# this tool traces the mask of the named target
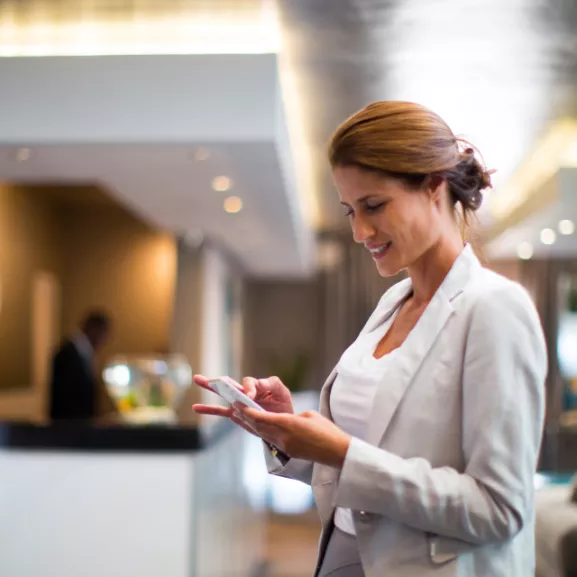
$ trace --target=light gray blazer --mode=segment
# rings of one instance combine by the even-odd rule
[[[532,577],[534,569],[534,478],[542,434],[545,402],[546,348],[539,319],[530,297],[521,286],[481,266],[469,245],[463,251],[397,354],[398,366],[377,390],[365,440],[353,439],[342,470],[293,458],[285,467],[265,451],[270,472],[311,484],[323,526],[319,559],[323,554],[332,530],[335,506],[351,508],[366,577]],[[408,278],[386,292],[362,331],[370,331],[391,314],[412,288]],[[337,372],[334,368],[321,391],[320,412],[330,419],[329,394]]]

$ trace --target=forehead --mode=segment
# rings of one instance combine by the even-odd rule
[[[405,187],[402,182],[397,179],[352,166],[338,166],[333,169],[333,176],[334,182],[342,202],[349,203],[361,201],[368,197],[379,197],[390,196],[406,192]]]

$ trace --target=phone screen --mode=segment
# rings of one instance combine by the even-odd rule
[[[258,410],[264,411],[264,409],[254,401],[251,399],[242,391],[236,386],[223,378],[209,380],[209,385],[213,391],[223,398],[231,404],[236,403],[241,403],[248,407]]]

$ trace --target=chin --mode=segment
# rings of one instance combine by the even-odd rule
[[[380,262],[376,262],[376,267],[378,272],[380,276],[385,278],[394,276],[398,274],[407,267],[402,266],[397,263],[391,262],[387,262],[387,258]]]

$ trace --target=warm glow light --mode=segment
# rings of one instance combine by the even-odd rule
[[[555,231],[549,228],[546,228],[541,231],[540,235],[540,239],[543,244],[547,245],[551,245],[555,243],[556,239],[556,235]]]
[[[533,246],[527,242],[523,242],[519,244],[517,250],[517,254],[520,259],[525,260],[529,260],[533,255]]]
[[[9,5],[0,12],[0,56],[47,56],[149,54],[242,54],[277,53],[279,46],[278,30],[273,21],[276,17],[271,8],[271,0],[254,0],[237,7],[232,2],[229,8],[212,4],[191,2],[188,8],[180,2],[178,8],[161,16],[146,5],[137,2],[123,14],[121,10],[111,10],[90,6],[90,12],[86,8],[70,6],[65,19],[50,6],[52,0],[36,0],[34,7],[27,8],[18,6],[17,10]]]
[[[507,217],[532,196],[540,191],[545,183],[556,174],[562,167],[577,168],[577,120],[566,118],[556,122],[539,142],[510,180],[497,193],[491,197],[491,211],[496,218],[503,219]]]
[[[308,226],[318,228],[322,227],[319,197],[320,192],[314,178],[313,161],[317,152],[311,150],[308,130],[310,130],[309,114],[305,97],[305,88],[299,81],[299,66],[291,61],[292,49],[288,42],[290,35],[283,39],[283,49],[279,56],[280,82],[282,90],[282,103],[286,119],[285,123],[288,134],[288,147],[290,151],[294,167],[290,172],[295,176],[294,188],[305,222]]]
[[[570,235],[574,233],[575,229],[575,225],[573,221],[566,219],[559,221],[558,228],[559,232],[563,235]]]
[[[243,205],[242,201],[239,197],[233,196],[229,196],[231,197],[226,198],[224,202],[224,209],[227,213],[231,214],[235,214],[241,211]]]
[[[208,159],[210,155],[210,153],[208,149],[204,148],[197,148],[194,153],[194,159],[198,161],[203,161]]]
[[[127,387],[130,383],[130,370],[126,365],[122,364],[118,364],[108,368],[104,372],[104,377],[105,381],[115,386],[122,388]]]
[[[16,157],[17,161],[22,162],[28,161],[31,155],[31,150],[28,148],[19,148],[16,153]]]
[[[232,185],[232,181],[228,177],[224,176],[219,176],[214,178],[212,184],[213,189],[216,191],[222,192],[226,191],[230,189]]]
[[[321,241],[317,243],[317,265],[322,270],[333,270],[343,259],[344,253],[341,242],[331,241]]]

